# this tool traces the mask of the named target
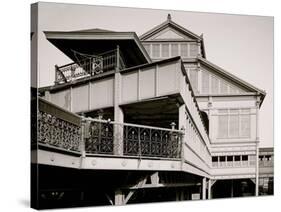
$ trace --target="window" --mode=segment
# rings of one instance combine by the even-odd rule
[[[242,155],[242,161],[248,161],[248,155]]]
[[[225,156],[221,156],[219,157],[220,161],[221,162],[225,162],[226,161],[226,157]]]
[[[218,158],[219,157],[216,156],[212,157],[212,162],[218,162]]]
[[[244,114],[240,116],[241,124],[241,136],[244,137],[250,137],[250,115],[244,115]]]
[[[241,137],[246,138],[250,137],[250,110],[244,109],[238,110],[240,109],[236,109],[228,110],[224,109],[222,110],[218,110],[218,138],[236,138]]]
[[[160,56],[160,44],[152,44],[152,57],[159,58]]]
[[[227,160],[228,162],[233,161],[233,156],[227,156]]]
[[[240,161],[240,155],[235,155],[234,157],[234,161]]]
[[[190,57],[197,57],[198,53],[198,45],[195,43],[191,43],[190,46]]]
[[[179,56],[178,45],[179,44],[171,44],[171,55],[172,57]]]
[[[162,57],[169,57],[169,44],[162,44]]]
[[[197,92],[198,88],[198,72],[196,68],[191,68],[190,70],[189,68],[190,75],[190,79],[192,87],[195,93]]]
[[[181,55],[180,53],[181,57],[186,58],[188,57],[188,45],[186,44],[181,44]]]
[[[145,44],[143,45],[149,55],[151,54],[150,51],[150,44]]]
[[[219,129],[218,135],[220,138],[224,138],[228,137],[228,116],[226,115],[222,115],[218,117],[218,121]]]

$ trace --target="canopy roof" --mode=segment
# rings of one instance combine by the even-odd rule
[[[76,62],[75,52],[79,52],[84,54],[93,55],[98,54],[115,49],[119,46],[120,50],[124,57],[123,57],[126,67],[130,67],[151,62],[151,60],[149,56],[146,52],[135,32],[117,32],[101,29],[85,29],[87,30],[69,31],[46,31],[44,32],[48,41],[49,41],[71,59]]]

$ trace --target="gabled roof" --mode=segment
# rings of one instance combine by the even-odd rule
[[[239,85],[245,88],[251,92],[254,92],[261,96],[261,101],[260,106],[266,94],[266,92],[265,91],[258,88],[249,83],[234,75],[222,68],[209,61],[204,58],[200,57],[198,57],[198,61],[202,64],[210,68],[216,72],[220,74],[226,78]]]
[[[177,31],[194,39],[201,43],[202,53],[203,57],[206,58],[206,56],[204,44],[203,34],[201,35],[200,36],[194,33],[183,27],[172,21],[170,13],[169,15],[168,13],[167,20],[160,24],[156,26],[150,30],[143,34],[139,37],[141,41],[144,41],[163,30],[169,27],[176,30]]]

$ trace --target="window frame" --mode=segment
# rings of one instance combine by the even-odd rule
[[[217,134],[217,139],[235,139],[240,138],[244,139],[247,138],[251,138],[251,109],[249,108],[236,108],[234,109],[218,109],[217,120],[218,127]],[[230,130],[230,122],[231,116],[238,116],[238,135],[231,135]],[[249,119],[249,121],[248,125],[249,131],[247,135],[243,135],[242,130],[243,132],[242,126],[242,122],[243,118],[241,118],[246,116],[244,115],[247,115]],[[223,116],[227,117],[227,126],[223,126],[226,127],[227,127],[227,131],[226,135],[224,136],[225,133],[221,133],[221,127],[219,117],[220,117]],[[235,113],[232,111],[234,110],[238,111]]]

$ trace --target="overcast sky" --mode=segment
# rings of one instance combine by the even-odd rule
[[[45,38],[43,31],[63,31],[94,28],[98,28],[107,29],[115,31],[133,31],[140,35],[166,20],[168,12],[170,13],[173,21],[193,32],[199,35],[203,32],[207,59],[242,79],[267,92],[267,94],[261,108],[260,117],[260,132],[261,146],[273,146],[273,17],[236,15],[190,12],[142,9],[122,8],[68,4],[40,3],[39,10],[39,22],[38,27],[39,51],[38,55],[39,65],[39,87],[53,84],[54,80],[54,64],[63,65],[72,61],[68,58],[49,42]]]

